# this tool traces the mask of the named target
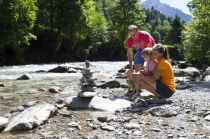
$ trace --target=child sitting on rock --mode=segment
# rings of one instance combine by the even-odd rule
[[[142,50],[141,55],[143,57],[145,62],[144,63],[145,67],[144,69],[140,71],[140,75],[141,74],[145,76],[153,76],[153,73],[156,67],[157,63],[153,58],[152,55],[152,48],[146,48]],[[136,97],[137,96],[141,93],[141,89],[139,84],[136,83],[136,87],[135,87],[137,95],[136,93]]]

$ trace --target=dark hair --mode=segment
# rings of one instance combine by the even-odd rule
[[[168,49],[162,44],[156,44],[153,48],[153,49],[158,51],[159,53],[163,55],[163,58],[166,58],[164,59],[169,60],[169,58]]]

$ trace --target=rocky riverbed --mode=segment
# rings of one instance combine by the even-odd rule
[[[141,139],[166,139],[170,138],[189,139],[210,139],[210,83],[207,76],[210,76],[209,67],[205,71],[201,71],[195,68],[190,67],[180,68],[179,65],[174,67],[177,85],[177,92],[169,99],[165,102],[156,101],[149,92],[143,91],[142,97],[130,98],[124,96],[127,90],[123,73],[125,69],[120,69],[125,66],[128,62],[93,62],[90,66],[91,72],[93,73],[94,79],[94,93],[90,92],[80,98],[81,88],[82,70],[85,66],[84,63],[68,63],[60,65],[33,65],[5,67],[0,67],[0,126],[0,139],[94,139]]]

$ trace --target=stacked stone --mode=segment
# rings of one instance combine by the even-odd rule
[[[95,82],[96,78],[93,77],[93,72],[89,67],[89,61],[86,61],[85,63],[86,67],[82,69],[82,73],[83,77],[80,79],[81,85],[81,92],[77,95],[80,97],[93,97],[98,94],[97,93],[95,90],[96,89],[95,84],[96,86]]]

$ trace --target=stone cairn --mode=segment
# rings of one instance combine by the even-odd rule
[[[82,73],[83,77],[80,79],[81,85],[81,92],[79,92],[78,97],[89,98],[93,97],[98,94],[97,93],[95,90],[96,89],[95,84],[96,86],[95,82],[96,78],[94,77],[93,76],[93,71],[89,68],[90,66],[90,62],[86,60],[85,63],[85,65],[86,67],[82,69]]]

